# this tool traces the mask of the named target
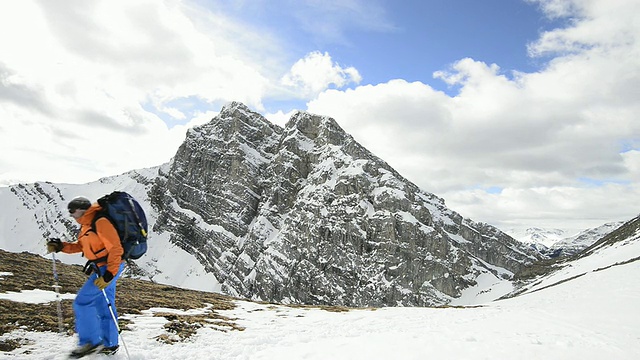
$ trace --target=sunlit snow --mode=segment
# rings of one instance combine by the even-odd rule
[[[256,303],[238,300],[236,309],[218,312],[245,329],[241,331],[212,326],[199,329],[197,335],[185,342],[168,345],[155,340],[164,330],[165,318],[152,316],[157,312],[196,313],[207,309],[178,310],[166,309],[151,309],[138,315],[121,315],[132,321],[132,331],[123,331],[122,336],[132,359],[237,359],[255,360],[342,359],[346,360],[397,359],[541,359],[620,360],[640,358],[640,308],[640,261],[633,261],[640,252],[640,240],[637,233],[626,241],[600,249],[594,254],[574,262],[552,275],[540,279],[524,295],[501,301],[483,301],[482,294],[491,291],[490,287],[473,294],[467,293],[467,300],[475,299],[478,305],[465,307],[356,309],[346,312],[330,312],[315,308],[307,309]],[[0,340],[26,339],[28,344],[11,352],[0,353],[0,358],[15,359],[63,359],[75,345],[76,337],[49,333],[26,332],[21,330],[0,336]],[[54,291],[42,291],[2,294],[2,298],[26,302],[41,301],[46,294],[50,303],[56,301]],[[489,286],[505,286],[489,276],[481,276],[479,280]],[[113,359],[126,359],[124,348]],[[1,273],[0,279],[5,278],[12,273]]]

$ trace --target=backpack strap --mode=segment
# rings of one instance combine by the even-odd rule
[[[102,209],[97,212],[96,213],[91,223],[91,227],[90,231],[92,231],[97,234],[96,222],[101,218],[105,218],[109,219],[104,209]],[[96,263],[102,262],[107,260],[107,256],[103,257],[95,260],[92,260]]]

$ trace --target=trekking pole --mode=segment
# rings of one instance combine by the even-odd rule
[[[121,331],[116,318],[115,315],[112,305],[104,289],[102,289],[102,292],[109,308],[110,313],[113,321],[115,325],[125,350],[127,357],[127,359],[130,359],[130,355],[123,336],[121,335]]]
[[[59,332],[61,335],[64,331],[63,325],[63,321],[61,305],[60,288],[58,278],[58,274],[56,264],[55,252],[52,252],[53,273],[54,277],[54,284],[53,286],[55,290],[56,294],[57,305],[58,327]]]

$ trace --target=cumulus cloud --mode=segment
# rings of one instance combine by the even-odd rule
[[[537,219],[539,226],[561,226],[556,219],[576,222],[563,226],[599,225],[606,221],[621,220],[636,215],[640,191],[637,182],[639,160],[636,148],[626,148],[640,139],[639,105],[640,92],[639,22],[629,20],[640,10],[637,1],[537,1],[549,15],[576,17],[567,27],[542,34],[539,40],[531,44],[532,54],[554,54],[547,66],[539,72],[504,74],[498,65],[468,58],[457,61],[448,69],[434,73],[435,78],[460,89],[455,96],[448,96],[420,83],[410,83],[400,80],[342,91],[328,89],[308,104],[310,111],[332,116],[360,142],[424,189],[445,197],[451,207],[477,220],[505,224]]]
[[[472,58],[456,59],[450,67],[434,73],[434,79],[458,91],[453,97],[426,84],[398,79],[376,84],[364,84],[356,66],[340,64],[327,51],[289,50],[294,40],[253,23],[272,3],[213,1],[217,5],[206,9],[190,1],[107,1],[77,1],[59,2],[24,0],[16,2],[0,2],[0,40],[3,52],[0,62],[0,119],[0,184],[15,181],[86,182],[104,176],[168,161],[182,141],[187,127],[208,121],[216,112],[202,112],[205,106],[217,110],[228,100],[238,100],[263,113],[265,99],[288,102],[308,100],[308,111],[334,117],[347,132],[422,188],[445,198],[451,208],[476,220],[499,224],[532,223],[555,226],[559,217],[592,226],[634,215],[640,198],[640,123],[636,118],[640,111],[640,24],[636,19],[640,5],[637,0],[532,0],[547,16],[567,20],[565,26],[542,33],[528,46],[529,54],[547,63],[535,73],[505,73],[499,65]],[[286,19],[319,44],[331,42],[348,45],[349,31],[356,28],[374,32],[395,31],[379,1],[290,1]],[[282,126],[290,115],[275,108],[266,116]],[[234,8],[233,18],[225,11],[230,6]]]
[[[337,63],[335,63],[327,52],[323,53],[315,51],[306,55],[303,59],[298,60],[291,68],[289,72],[280,79],[283,85],[293,88],[293,92],[298,92],[300,97],[307,98],[316,96],[321,92],[332,86],[336,88],[341,88],[351,83],[358,84],[362,79],[357,69],[353,67],[348,67],[344,68]]]
[[[45,180],[71,182],[86,182],[102,176],[162,163],[171,158],[184,136],[186,122],[199,116],[197,109],[187,113],[171,104],[182,99],[197,98],[202,104],[216,104],[215,108],[230,100],[238,100],[260,110],[269,82],[260,72],[259,59],[247,56],[246,50],[268,47],[269,37],[265,34],[258,43],[246,29],[240,29],[237,24],[185,2],[128,1],[115,5],[110,1],[76,1],[63,4],[44,1],[25,0],[17,3],[0,3],[0,41],[3,45],[3,56],[0,65],[0,118],[5,119],[0,137],[0,152],[15,154],[7,158],[0,169],[0,179],[16,178],[16,173],[23,173],[21,181]],[[228,34],[244,34],[232,38]]]
[[[640,9],[640,5],[634,0],[598,1],[566,0],[528,0],[533,3],[537,3],[544,12],[551,18],[570,18],[571,20],[568,26],[544,32],[538,40],[529,45],[529,51],[532,56],[560,53],[559,54],[589,52],[589,50],[608,51],[614,47],[634,45],[638,40],[640,26],[637,21],[637,14]]]

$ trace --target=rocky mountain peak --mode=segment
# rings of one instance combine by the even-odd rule
[[[230,103],[210,122],[190,132],[174,158],[169,171],[157,180],[151,199],[160,212],[155,230],[171,232],[172,242],[197,257],[208,271],[214,273],[227,293],[271,301],[361,306],[378,305],[425,305],[445,303],[473,284],[476,276],[485,271],[504,278],[535,259],[535,255],[500,231],[485,224],[477,224],[446,208],[442,199],[421,190],[359,144],[330,117],[301,112],[295,113],[282,130],[240,103]],[[178,206],[166,206],[174,201]]]
[[[359,306],[421,306],[446,304],[476,284],[480,276],[484,283],[507,281],[518,271],[537,259],[539,255],[494,227],[467,219],[445,206],[444,200],[419,188],[357,142],[331,118],[303,112],[296,113],[282,129],[240,103],[229,103],[210,122],[191,129],[171,161],[152,172],[132,173],[125,177],[106,180],[96,195],[127,180],[147,209],[155,246],[152,250],[166,259],[177,252],[191,262],[190,271],[196,266],[216,279],[215,288],[231,295],[274,302]],[[14,197],[8,206],[20,208],[24,204],[49,204],[36,217],[43,235],[53,228],[66,229],[65,224],[51,224],[51,208],[59,214],[65,210],[65,202],[59,188],[50,183],[39,186],[13,187]],[[161,259],[154,257],[143,263],[158,278],[162,272]]]
[[[300,111],[295,113],[287,123],[285,127],[285,132],[290,133],[293,131],[297,131],[310,140],[321,146],[326,144],[337,145],[343,145],[346,138],[350,138],[334,119],[326,116],[322,116]]]
[[[446,207],[443,199],[416,186],[357,142],[330,117],[298,112],[281,128],[239,102],[226,104],[210,122],[191,129],[171,162],[155,168],[135,170],[90,184],[61,186],[49,183],[13,186],[0,194],[1,203],[12,213],[23,215],[4,221],[13,225],[4,236],[9,239],[20,236],[31,239],[64,233],[71,239],[76,230],[66,214],[66,203],[70,195],[79,191],[95,199],[115,189],[132,192],[148,211],[153,243],[149,257],[139,264],[153,277],[168,279],[206,277],[215,289],[231,295],[273,302],[362,306],[416,306],[441,305],[473,293],[486,293],[480,284],[498,284],[499,289],[516,274],[541,258],[540,254],[491,225],[475,222]],[[638,226],[635,218],[632,227],[622,227],[596,244],[604,246],[624,238]],[[190,265],[167,264],[178,257]],[[31,242],[28,249],[42,250],[42,246]]]
[[[260,114],[251,110],[243,104],[238,102],[232,102],[225,105],[217,116],[207,123],[193,128],[188,131],[187,142],[192,141],[197,141],[196,138],[208,138],[213,141],[230,141],[252,143],[262,138],[264,132],[268,133],[275,132],[281,133],[281,128],[275,125],[270,122]]]

